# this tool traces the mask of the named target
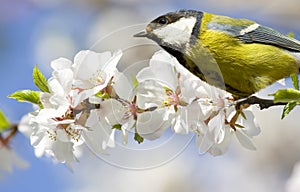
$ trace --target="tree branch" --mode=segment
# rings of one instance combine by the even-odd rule
[[[255,96],[251,96],[243,100],[239,101],[237,101],[236,105],[236,109],[240,109],[243,105],[247,105],[247,104],[249,105],[258,104],[261,110],[266,109],[273,106],[279,106],[288,104],[286,103],[281,103],[283,102],[275,103],[274,104],[274,100],[266,99],[262,99]]]

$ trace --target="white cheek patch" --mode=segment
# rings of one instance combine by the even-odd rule
[[[197,21],[195,17],[190,17],[188,18],[182,18],[175,22],[167,25],[163,27],[157,29],[153,31],[154,34],[164,42],[169,44],[181,46],[179,45],[185,45],[189,44],[193,29]]]

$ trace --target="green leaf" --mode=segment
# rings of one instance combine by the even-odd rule
[[[112,130],[113,129],[121,130],[121,126],[123,125],[120,124],[116,124],[112,126]]]
[[[100,98],[103,99],[109,99],[110,98],[109,94],[105,92],[104,94],[102,91],[99,91],[99,92],[95,94],[95,96]]]
[[[35,85],[43,92],[48,92],[48,93],[50,92],[48,87],[48,83],[45,77],[42,73],[38,68],[37,65],[36,65],[33,70],[33,74],[32,74]]]
[[[144,138],[140,136],[137,132],[135,132],[134,139],[136,141],[140,144],[144,141]]]
[[[295,107],[296,105],[297,107],[297,102],[290,102],[286,105],[285,106],[283,110],[283,112],[281,118],[281,119],[285,118]]]
[[[2,111],[0,109],[0,132],[2,132],[8,128],[9,128],[10,124]]]
[[[296,89],[288,88],[290,89],[285,89],[279,90],[275,93],[270,95],[273,96],[274,96],[274,103],[283,102],[300,102],[300,91],[298,90],[294,90]]]
[[[294,36],[295,36],[293,32],[290,32],[286,35],[289,37],[294,38]]]
[[[36,91],[28,90],[20,90],[22,91],[18,91],[8,96],[8,98],[11,98],[15,99],[20,102],[27,102],[39,105],[42,109],[43,108],[42,104],[40,100],[40,92]]]
[[[132,80],[133,86],[135,88],[137,88],[139,84],[138,80],[136,80],[138,79],[134,77]]]
[[[292,82],[296,90],[299,90],[299,81],[298,74],[292,74],[291,77]]]
[[[164,89],[167,94],[169,93],[173,93],[173,90],[167,87],[168,86],[163,86]]]

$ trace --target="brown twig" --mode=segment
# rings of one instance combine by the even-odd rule
[[[1,134],[0,135],[0,147],[3,146],[9,147],[8,145],[11,138],[13,138],[16,134],[18,130],[18,124],[11,124],[9,129],[6,130],[10,131],[6,137],[2,137],[4,136]]]
[[[261,110],[266,109],[273,106],[280,106],[285,105],[288,103],[277,102],[279,103],[274,103],[274,100],[266,99],[259,98],[255,96],[251,96],[243,100],[239,101],[236,102],[236,109],[240,109],[241,107],[242,106],[247,104],[249,105],[258,104]]]

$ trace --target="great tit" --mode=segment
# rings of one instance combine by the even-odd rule
[[[297,40],[270,28],[259,24],[253,21],[245,19],[239,19],[193,10],[181,10],[160,16],[147,25],[145,30],[133,36],[138,37],[146,37],[154,41],[173,56],[185,67],[191,72],[208,83],[217,87],[222,88],[233,94],[234,98],[245,98],[255,93],[278,80],[286,77],[294,73],[299,73],[300,61],[300,42]]]

